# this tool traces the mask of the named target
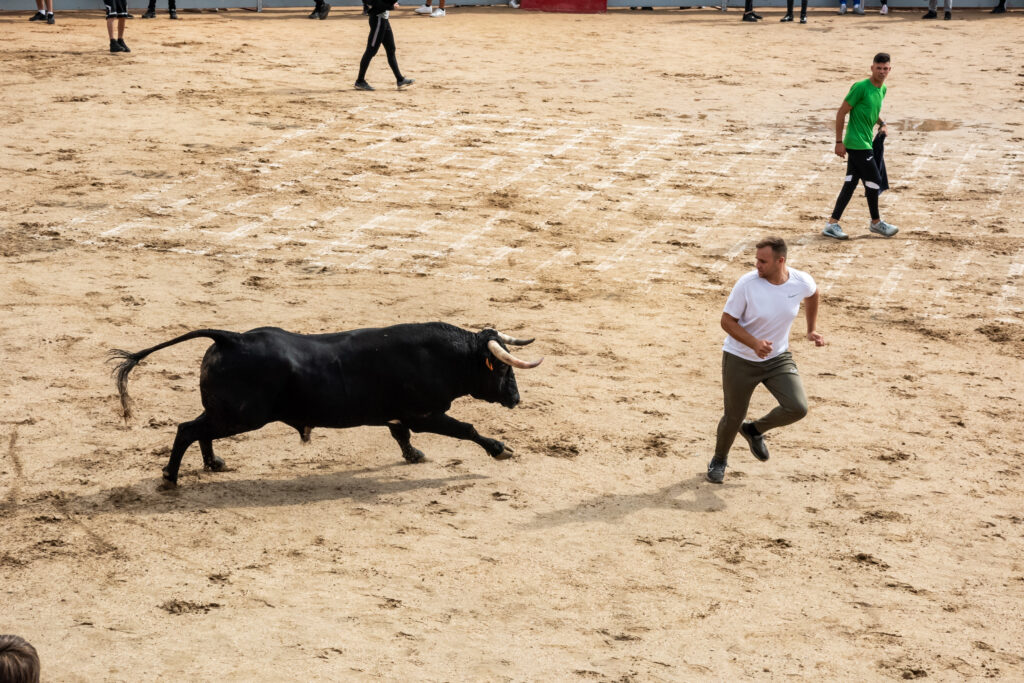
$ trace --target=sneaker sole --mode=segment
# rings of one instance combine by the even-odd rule
[[[844,241],[849,239],[848,235],[838,236],[823,230],[821,234],[826,237],[828,237],[840,241]]]

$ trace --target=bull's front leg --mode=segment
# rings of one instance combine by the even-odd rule
[[[424,461],[426,457],[424,453],[411,445],[411,436],[409,428],[404,425],[399,421],[393,421],[388,423],[389,429],[393,437],[399,443],[403,457],[408,463],[418,463]]]
[[[506,459],[512,457],[513,453],[512,449],[506,446],[503,442],[480,435],[472,424],[459,421],[443,413],[439,413],[412,420],[403,420],[414,432],[429,432],[464,440],[470,440],[481,446],[492,457],[496,459]]]

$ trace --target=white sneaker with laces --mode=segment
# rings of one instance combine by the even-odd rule
[[[880,10],[880,15],[886,15],[889,13],[889,9],[887,4],[882,6]]]
[[[882,220],[877,223],[872,223],[869,228],[870,232],[881,235],[885,237],[891,237],[897,234],[899,230],[896,226],[889,224]]]
[[[423,4],[415,9],[415,12],[418,14],[428,15],[432,13],[432,9],[430,5]]]
[[[430,16],[434,18],[441,17],[445,17],[445,10],[440,8],[436,8],[431,12]]]
[[[839,223],[827,222],[825,227],[822,232],[824,236],[839,240],[848,240],[848,235],[844,232]]]

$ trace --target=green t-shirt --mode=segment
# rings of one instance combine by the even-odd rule
[[[872,148],[874,126],[878,119],[884,97],[886,93],[886,88],[884,84],[876,88],[869,79],[854,83],[844,100],[852,107],[849,117],[847,131],[843,139],[844,145],[847,149],[863,150]]]

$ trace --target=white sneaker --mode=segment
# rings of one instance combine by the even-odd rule
[[[508,5],[510,8],[514,9],[518,9],[520,8],[520,4],[519,0],[509,0]]]
[[[870,232],[881,235],[885,237],[891,237],[897,234],[899,230],[896,226],[889,224],[881,220],[877,223],[872,223],[869,228]]]
[[[824,236],[839,240],[848,240],[848,235],[843,230],[839,224],[840,223],[827,222],[825,227],[822,232]]]
[[[431,12],[430,16],[435,18],[440,17],[445,17],[445,10],[440,8],[436,8]]]
[[[880,10],[880,15],[886,15],[889,13],[889,9],[887,4],[882,6]]]
[[[428,15],[432,13],[432,9],[430,5],[423,4],[415,9],[415,12],[418,14]]]

